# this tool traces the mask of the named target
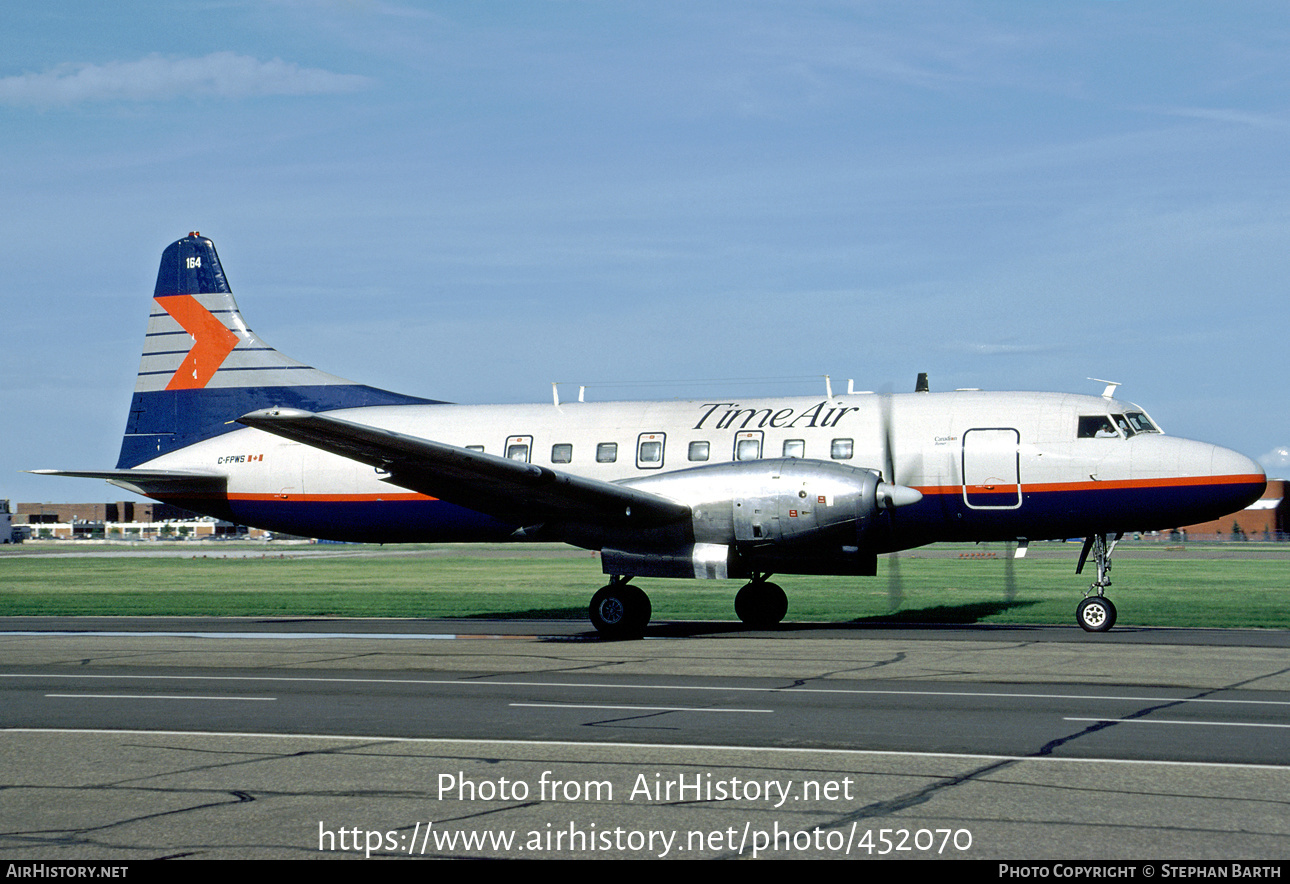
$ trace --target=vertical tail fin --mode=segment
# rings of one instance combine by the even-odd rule
[[[296,361],[269,347],[247,326],[234,299],[212,240],[194,232],[170,245],[163,253],[144,342],[143,352],[117,468],[133,468],[170,451],[241,428],[229,422],[246,413],[273,405],[319,411],[365,406],[435,402],[360,385]]]

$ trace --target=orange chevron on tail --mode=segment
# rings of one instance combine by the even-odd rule
[[[239,342],[239,338],[191,295],[170,295],[153,299],[193,337],[194,344],[166,386],[165,390],[201,389],[206,385]]]

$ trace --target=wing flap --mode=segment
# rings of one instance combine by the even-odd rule
[[[690,517],[689,507],[655,494],[555,470],[300,409],[272,408],[253,412],[238,419],[240,423],[387,471],[384,481],[475,510],[515,525],[526,526],[549,522],[608,522],[620,526],[654,527]]]

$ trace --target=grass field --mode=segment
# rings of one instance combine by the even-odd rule
[[[254,547],[204,544],[112,548],[63,543],[38,548],[34,543],[0,556],[0,615],[189,615],[583,619],[591,593],[605,582],[594,555],[561,547]],[[937,546],[902,554],[897,562],[882,558],[877,578],[776,577],[789,596],[789,621],[1029,624],[1068,624],[1091,576],[1073,574],[1077,544],[1035,544],[1026,559],[1010,563],[1004,547]],[[1110,596],[1118,605],[1120,625],[1290,628],[1290,547],[1252,543],[1205,546],[1122,545],[1115,555]],[[656,620],[733,620],[733,598],[740,581],[636,580],[650,595]]]

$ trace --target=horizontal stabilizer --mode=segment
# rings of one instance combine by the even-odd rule
[[[604,522],[650,528],[690,517],[689,507],[655,494],[526,463],[298,409],[269,408],[239,417],[240,423],[387,471],[384,481],[483,513],[511,524],[524,526],[550,522]]]
[[[227,475],[194,471],[116,469],[112,470],[30,470],[32,474],[104,479],[118,486],[145,496],[184,493],[223,493],[227,486]]]

